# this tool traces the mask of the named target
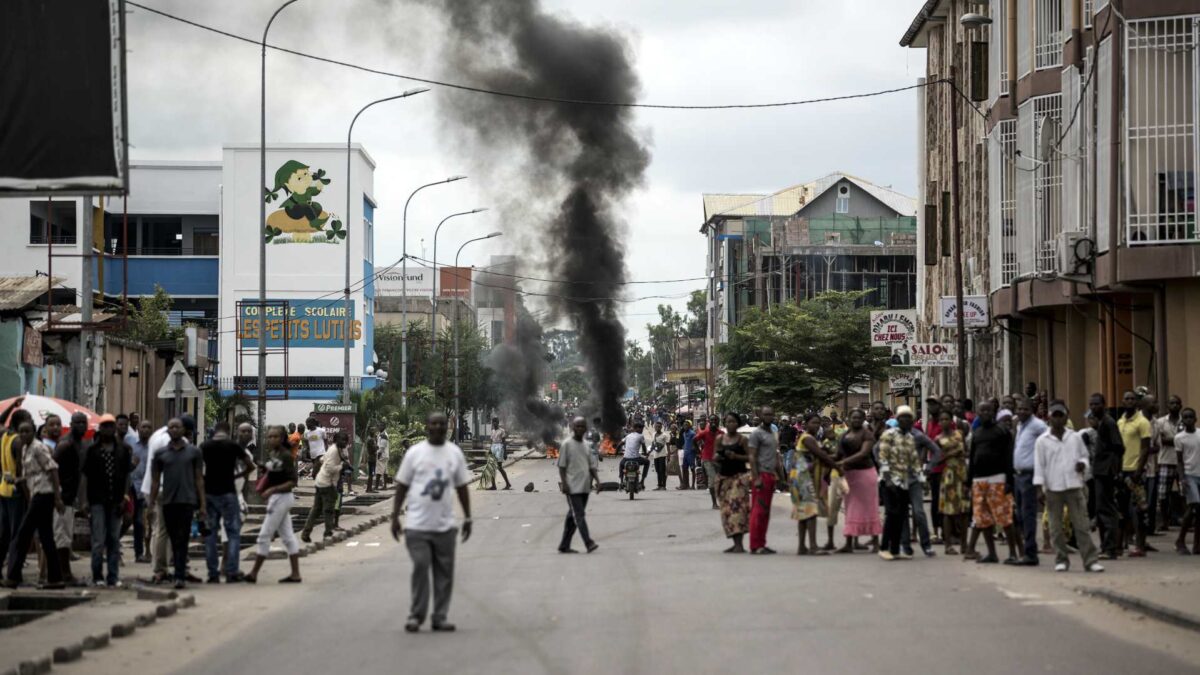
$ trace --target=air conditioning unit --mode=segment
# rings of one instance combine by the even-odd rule
[[[1064,275],[1072,275],[1091,274],[1092,243],[1085,231],[1066,231],[1059,233],[1057,242],[1058,256],[1058,273]]]

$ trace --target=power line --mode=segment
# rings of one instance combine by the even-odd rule
[[[817,98],[774,102],[700,105],[696,104],[660,104],[625,101],[609,101],[570,99],[550,96],[543,96],[491,89],[387,71],[268,44],[268,48],[304,58],[373,74],[457,90],[522,100],[573,105],[586,105],[612,107],[681,110],[758,109],[788,107],[866,98],[901,92],[928,86],[938,81],[918,83],[901,87],[867,92]],[[226,37],[255,45],[262,45],[259,40],[243,36],[144,5],[132,0],[127,0],[126,4],[165,18]]]

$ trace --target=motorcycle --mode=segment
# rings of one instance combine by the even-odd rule
[[[636,461],[626,461],[623,468],[622,487],[628,494],[631,501],[635,498],[635,493],[641,491],[640,464]]]

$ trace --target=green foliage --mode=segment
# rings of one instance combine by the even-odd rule
[[[687,337],[696,338],[706,337],[708,320],[707,307],[707,290],[693,290],[689,298],[686,307],[688,317],[685,332]]]
[[[127,326],[120,336],[132,340],[144,343],[161,341],[171,339],[177,339],[182,333],[181,328],[173,328],[168,324],[167,313],[172,305],[171,296],[160,286],[156,284],[153,296],[141,298],[139,302],[130,304]]]
[[[890,356],[885,351],[870,349],[869,306],[859,304],[868,292],[827,292],[799,303],[778,305],[766,311],[749,310],[727,344],[717,352],[727,369],[728,383],[722,394],[722,406],[737,410],[767,404],[795,412],[829,403],[846,396],[850,388],[887,375]]]
[[[244,422],[253,422],[251,415],[246,412],[238,414],[239,410],[251,411],[252,407],[250,399],[240,392],[235,392],[227,396],[223,395],[217,389],[210,389],[205,392],[206,399],[205,406],[205,426],[211,426],[220,420],[228,423],[234,428]]]
[[[556,371],[553,375],[553,380],[557,385],[562,394],[564,401],[575,399],[583,401],[588,398],[590,390],[588,379],[583,371],[577,368],[565,368]]]

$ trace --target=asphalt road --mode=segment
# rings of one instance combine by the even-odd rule
[[[1025,672],[1085,673],[1198,671],[1196,653],[1170,648],[1195,636],[1134,617],[1071,592],[1070,575],[1054,575],[1045,565],[1035,570],[989,569],[947,558],[886,563],[871,554],[800,558],[793,555],[797,536],[786,497],[778,494],[768,542],[782,554],[775,556],[724,555],[717,513],[709,508],[707,492],[642,492],[634,502],[617,492],[593,496],[588,519],[600,549],[596,554],[564,556],[555,552],[566,508],[549,461],[523,461],[509,471],[517,488],[511,492],[471,492],[476,512],[474,537],[460,548],[451,620],[459,626],[458,634],[403,633],[408,600],[408,557],[381,526],[340,547],[305,560],[303,586],[205,587],[196,589],[198,608],[59,671],[97,673],[163,672],[204,673],[613,673],[802,672],[855,673],[893,671],[975,674]],[[285,574],[284,562],[270,561],[261,578],[266,581]],[[605,478],[615,479],[616,461],[602,463]],[[530,480],[539,492],[519,491]]]

